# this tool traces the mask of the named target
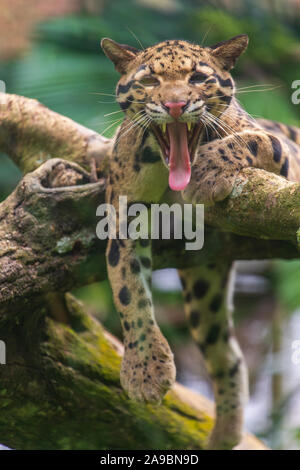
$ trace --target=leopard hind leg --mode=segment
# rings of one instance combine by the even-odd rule
[[[203,354],[205,365],[212,381],[215,400],[216,416],[214,427],[206,448],[215,450],[224,449],[231,449],[239,443],[242,437],[243,429],[243,415],[244,407],[248,397],[248,376],[243,356],[234,333],[232,314],[232,309],[229,305],[227,289],[232,282],[231,267],[228,263],[223,262],[217,265],[208,265],[179,271],[184,293],[184,307],[191,334]]]

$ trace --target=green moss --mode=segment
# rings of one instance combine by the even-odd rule
[[[42,341],[35,346],[34,363],[32,357],[14,358],[15,363],[21,365],[1,369],[2,397],[1,395],[0,431],[1,441],[10,447],[18,449],[189,449],[201,449],[212,425],[212,420],[183,403],[172,391],[167,394],[161,406],[137,403],[130,401],[120,385],[119,377],[121,358],[106,338],[102,327],[96,320],[86,314],[81,303],[68,293],[66,301],[71,320],[79,328],[75,331],[70,325],[58,324],[47,317]],[[18,383],[18,387],[11,387],[13,375],[13,383]]]
[[[235,182],[235,185],[231,194],[230,193],[230,198],[235,198],[242,194],[244,186],[247,184],[247,180],[245,180],[237,178]]]
[[[85,248],[89,247],[96,237],[95,233],[92,233],[90,230],[86,229],[82,229],[81,231],[74,233],[69,237],[65,236],[58,240],[56,244],[55,251],[60,254],[68,253],[74,249],[74,246],[76,242],[80,242],[84,248]]]

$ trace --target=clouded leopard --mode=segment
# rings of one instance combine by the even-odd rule
[[[104,37],[101,43],[103,50],[121,75],[116,90],[117,101],[126,116],[116,135],[110,166],[107,200],[118,208],[118,195],[126,195],[130,202],[160,203],[167,188],[181,193],[185,201],[210,205],[226,198],[232,190],[235,179],[242,168],[252,166],[276,173],[292,180],[300,180],[300,129],[265,120],[255,120],[244,111],[235,98],[235,85],[230,73],[237,59],[246,49],[248,42],[247,35],[240,35],[207,48],[181,40],[167,40],[141,51]],[[240,441],[243,425],[243,409],[247,395],[247,374],[243,356],[235,337],[231,312],[226,303],[226,288],[231,267],[221,259],[218,265],[206,265],[180,271],[186,313],[192,336],[199,346],[212,379],[216,406],[216,423],[207,447],[213,449],[229,449]],[[125,352],[121,370],[121,384],[132,399],[149,402],[159,402],[175,380],[175,370],[172,353],[155,320],[151,291],[151,240],[116,239],[109,241],[107,249],[108,274],[123,328]]]

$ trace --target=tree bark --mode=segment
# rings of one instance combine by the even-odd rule
[[[104,201],[105,181],[101,180],[96,183],[89,183],[89,174],[75,163],[53,158],[33,172],[26,174],[15,190],[0,206],[0,324],[22,309],[25,302],[30,302],[50,292],[65,292],[82,285],[106,278],[105,257],[105,241],[98,240],[95,229],[97,224],[96,207]],[[205,234],[205,244],[201,251],[185,251],[185,240],[158,240],[153,243],[154,269],[169,267],[182,268],[203,263],[214,263],[221,258],[232,260],[239,259],[294,258],[300,255],[295,245],[287,241],[267,240],[254,240],[248,237],[241,237],[214,229],[207,228]],[[222,215],[222,210],[216,214],[216,221],[220,223]],[[229,210],[234,211],[228,202]],[[237,227],[239,221],[236,213]],[[68,186],[63,186],[67,180]]]
[[[241,171],[236,181],[234,189],[229,198],[222,202],[210,208],[206,213],[205,222],[221,229],[229,231],[236,234],[254,237],[259,239],[280,240],[287,240],[299,248],[300,206],[300,187],[299,183],[291,182],[280,176],[266,171],[253,168],[248,168]]]
[[[62,115],[51,111],[36,100],[30,99],[20,96],[0,93],[0,150],[10,156],[23,173],[27,173],[35,169],[50,158],[62,157],[67,160],[77,163],[87,170],[91,169],[93,161],[103,170],[107,168],[107,164],[112,145],[112,141]]]
[[[146,405],[132,402],[120,387],[119,375],[122,347],[118,341],[105,331],[97,321],[86,313],[82,305],[71,294],[66,294],[65,301],[69,314],[69,324],[65,325],[49,318],[45,304],[25,306],[24,316],[9,322],[10,328],[0,329],[0,333],[7,345],[7,364],[0,366],[1,387],[0,392],[0,442],[14,449],[133,449],[203,449],[205,441],[213,423],[211,402],[177,384],[164,398],[162,405]],[[264,445],[252,436],[246,435],[239,448],[246,449],[265,449]]]

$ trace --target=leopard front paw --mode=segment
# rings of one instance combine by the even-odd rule
[[[122,386],[128,394],[131,399],[142,402],[156,403],[160,403],[163,397],[173,384],[176,376],[176,371],[173,359],[173,355],[166,340],[161,334],[156,333],[147,339],[147,343],[143,347],[143,351],[139,351],[139,344],[131,343],[125,347],[125,352],[122,363],[120,378]]]
[[[197,175],[194,176],[187,187],[183,193],[183,199],[194,204],[204,204],[210,206],[214,204],[227,198],[233,190],[235,181],[237,175],[221,175],[217,176],[213,173],[211,174],[209,173],[202,178],[197,178]]]

